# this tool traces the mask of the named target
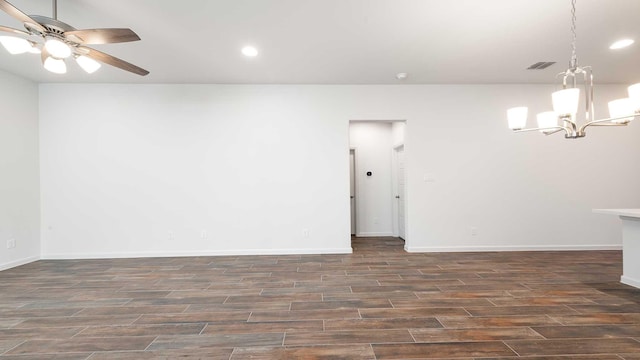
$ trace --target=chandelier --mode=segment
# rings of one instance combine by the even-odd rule
[[[547,135],[563,131],[566,139],[584,138],[586,128],[590,126],[625,126],[636,117],[640,116],[640,83],[635,84],[628,87],[628,97],[608,102],[609,112],[609,118],[596,120],[594,113],[594,88],[592,71],[590,66],[578,66],[576,51],[576,0],[572,0],[572,54],[568,70],[557,75],[556,79],[562,77],[562,89],[551,94],[552,96],[553,111],[548,111],[537,114],[537,128],[526,128],[528,107],[516,107],[507,110],[509,128],[516,132],[539,131]],[[577,117],[581,90],[579,86],[580,81],[584,87],[584,96],[586,107],[583,121],[577,121]]]

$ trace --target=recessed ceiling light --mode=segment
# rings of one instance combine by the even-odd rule
[[[399,80],[403,80],[407,78],[408,76],[408,74],[406,73],[398,73],[396,76],[397,79]]]
[[[613,50],[624,48],[629,46],[633,44],[634,42],[634,40],[630,39],[623,39],[613,43],[609,48]]]
[[[242,51],[243,55],[247,56],[248,57],[255,57],[258,55],[258,51],[255,47],[251,46],[247,46],[243,47],[241,51]]]

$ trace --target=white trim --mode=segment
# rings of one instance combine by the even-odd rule
[[[623,275],[622,274],[620,281],[624,284],[638,288],[640,288],[640,280],[630,278],[630,277]]]
[[[622,250],[622,245],[551,245],[529,246],[467,246],[445,247],[405,247],[406,252],[490,252],[513,251],[579,251],[602,250]]]
[[[390,237],[395,235],[391,232],[362,232],[357,234],[356,233],[356,237]]]
[[[394,237],[399,237],[399,228],[398,215],[399,211],[398,202],[396,198],[394,197],[398,195],[397,187],[398,189],[398,178],[397,153],[400,146],[404,147],[404,145],[397,146],[393,146],[391,152],[391,196],[393,196],[392,203],[392,217],[391,221],[392,227],[392,232]]]
[[[359,223],[358,218],[359,213],[358,209],[359,197],[359,192],[358,194],[359,187],[357,173],[357,160],[357,153],[358,155],[357,147],[349,147],[349,186],[351,187],[351,181],[353,181],[354,191],[353,208],[354,214],[351,213],[351,203],[352,199],[350,197],[349,201],[350,214],[349,218],[350,224],[349,236],[354,235],[350,230],[354,230],[354,233],[357,234],[358,230]],[[351,153],[353,150],[353,179],[351,179]],[[351,189],[350,190],[350,195],[351,197]],[[352,219],[354,223],[352,225]]]
[[[64,259],[91,259],[114,258],[136,258],[159,257],[181,257],[204,256],[220,256],[243,255],[296,255],[337,254],[351,254],[353,251],[351,247],[346,248],[333,248],[311,249],[245,249],[206,251],[187,251],[165,252],[138,252],[116,253],[65,253],[43,254],[42,259],[49,259],[53,260]]]
[[[6,270],[9,269],[27,264],[33,262],[40,260],[40,256],[32,256],[34,257],[23,258],[25,259],[18,260],[3,264],[0,264],[0,271]]]

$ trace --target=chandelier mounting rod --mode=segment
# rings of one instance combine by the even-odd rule
[[[572,0],[572,11],[571,9],[572,17],[572,23],[571,27],[572,37],[572,54],[569,66],[570,66],[570,69],[577,69],[577,43],[576,20],[576,0]]]

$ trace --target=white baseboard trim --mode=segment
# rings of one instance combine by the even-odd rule
[[[9,269],[27,264],[33,262],[40,260],[40,256],[32,256],[34,257],[30,257],[23,259],[18,260],[3,264],[0,264],[0,271],[6,270]]]
[[[640,288],[640,280],[636,279],[633,279],[627,276],[623,275],[621,277],[621,283],[632,286],[638,288]]]
[[[155,252],[138,252],[116,253],[61,253],[43,254],[42,259],[50,260],[73,259],[94,259],[117,258],[137,258],[160,257],[184,257],[207,256],[232,256],[255,255],[306,255],[329,254],[351,254],[353,251],[351,247],[346,248],[333,248],[311,249],[251,249],[245,250],[241,249],[233,250],[220,250],[212,251],[208,250],[198,251]]]
[[[389,237],[394,236],[392,232],[362,232],[356,234],[356,237]]]
[[[622,250],[622,245],[547,245],[533,246],[525,245],[523,246],[468,246],[446,247],[417,247],[405,246],[405,250],[408,252],[489,252],[512,251],[583,251],[606,250]]]

